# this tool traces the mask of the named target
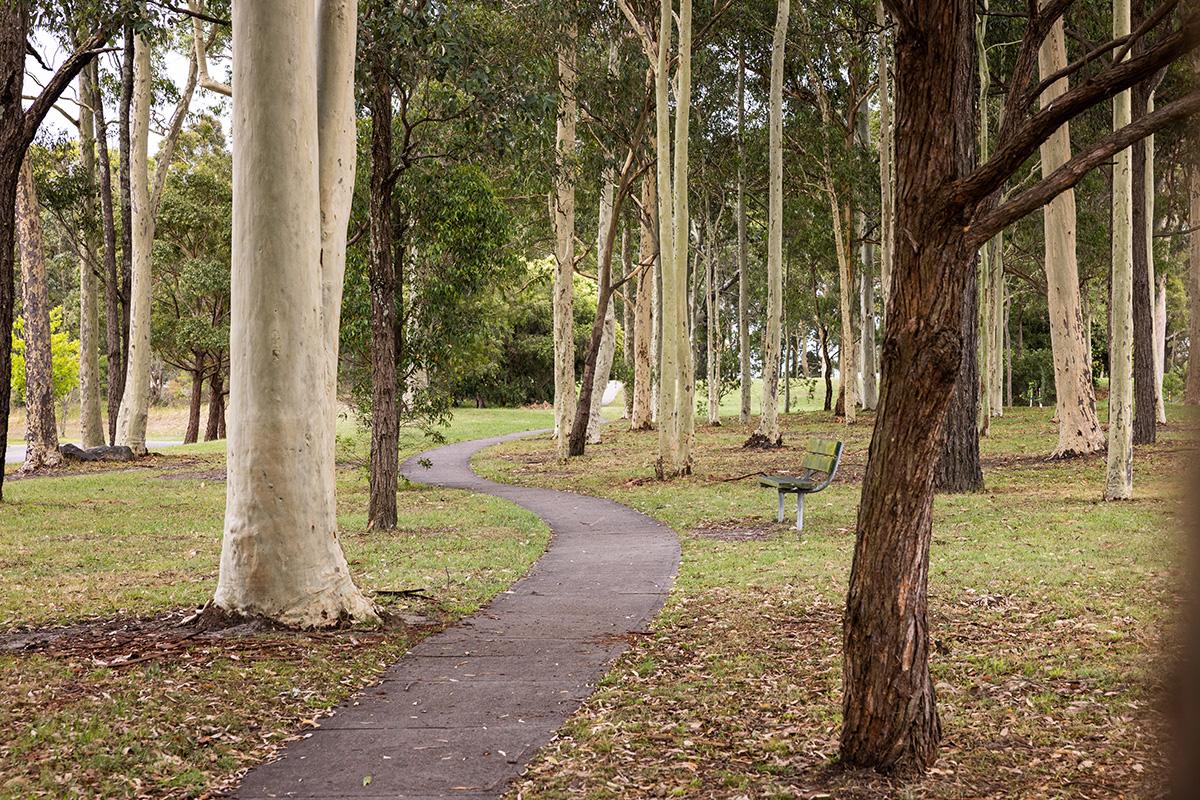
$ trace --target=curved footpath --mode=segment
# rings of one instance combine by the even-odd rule
[[[286,747],[280,760],[252,769],[234,795],[238,797],[355,798],[492,798],[501,796],[523,768],[588,695],[626,645],[624,634],[643,630],[664,603],[679,563],[679,542],[673,530],[619,503],[571,493],[498,484],[474,475],[469,459],[484,447],[540,432],[534,431],[444,446],[409,459],[401,470],[406,477],[427,484],[473,490],[509,500],[539,515],[554,532],[548,549],[525,576],[479,612],[422,641],[383,674],[382,681],[342,705],[309,736]]]

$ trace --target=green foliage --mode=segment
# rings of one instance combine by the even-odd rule
[[[166,181],[159,213],[153,256],[154,283],[153,290],[152,345],[166,363],[184,370],[211,370],[221,368],[227,358],[229,334],[229,310],[232,202],[231,161],[219,124],[207,116],[181,135],[176,160]]]
[[[1046,347],[1027,350],[1014,358],[1013,369],[1013,392],[1022,404],[1046,404],[1054,402],[1056,398],[1054,379],[1053,359],[1051,350]]]
[[[64,310],[60,305],[50,311],[50,320],[53,394],[55,401],[61,401],[79,385],[79,341],[71,338],[63,324]],[[24,317],[18,317],[14,323],[13,330],[11,372],[11,382],[13,397],[20,404],[24,404],[26,397],[26,347],[24,337]]]
[[[406,172],[396,188],[399,211],[397,253],[398,380],[404,419],[425,425],[444,419],[453,404],[458,376],[477,374],[495,361],[506,324],[506,288],[514,283],[521,270],[509,247],[512,234],[509,216],[482,170],[472,165],[448,166],[430,163]],[[341,328],[343,374],[348,381],[355,405],[363,416],[369,416],[371,387],[370,354],[370,291],[365,247],[355,246],[348,255]]]

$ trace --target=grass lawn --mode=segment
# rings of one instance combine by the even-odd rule
[[[173,449],[130,468],[91,468],[67,475],[7,482],[0,517],[6,548],[0,559],[0,645],[20,629],[80,624],[79,634],[32,652],[0,653],[0,797],[129,796],[197,796],[232,779],[241,769],[264,759],[279,743],[313,725],[316,717],[374,678],[419,638],[477,607],[522,575],[547,545],[548,531],[535,516],[503,501],[463,492],[405,486],[399,495],[401,530],[384,534],[366,531],[367,472],[352,459],[366,445],[353,438],[342,443],[348,459],[339,471],[339,519],[343,544],[360,586],[369,591],[421,588],[424,594],[388,604],[406,623],[385,630],[306,635],[276,634],[179,641],[161,635],[161,620],[174,619],[210,598],[216,581],[224,505],[223,442]],[[550,411],[460,409],[443,435],[449,441],[545,426]],[[416,432],[404,436],[406,455],[431,445]]]
[[[1188,458],[1190,435],[1179,422],[1160,432],[1160,444],[1137,450],[1134,501],[1102,504],[1103,458],[1046,463],[1056,437],[1050,409],[1010,409],[983,443],[986,492],[937,498],[931,564],[930,610],[934,673],[945,736],[939,764],[924,780],[908,786],[834,769],[841,712],[841,618],[871,417],[849,428],[818,412],[785,417],[785,450],[771,452],[741,450],[747,431],[732,421],[698,430],[694,476],[668,483],[652,480],[656,435],[609,428],[603,444],[565,465],[557,461],[545,439],[509,443],[476,456],[476,469],[499,480],[577,490],[620,500],[675,527],[684,542],[679,581],[651,636],[638,639],[555,744],[540,755],[519,790],[522,797],[726,796],[731,797],[1084,797],[1155,796],[1163,771],[1152,708],[1163,672],[1160,653],[1169,611],[1182,491],[1176,483]],[[774,522],[775,499],[750,473],[788,470],[804,437],[818,434],[847,440],[844,464],[833,487],[808,499],[804,534]]]

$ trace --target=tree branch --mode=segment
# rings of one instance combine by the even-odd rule
[[[1048,203],[1061,193],[1072,188],[1092,169],[1104,163],[1117,153],[1172,123],[1200,111],[1200,90],[1197,90],[1114,132],[1072,158],[1044,179],[1010,200],[983,214],[968,227],[966,238],[972,248],[980,247],[1001,230],[1036,209]]]
[[[86,65],[92,61],[109,38],[112,29],[115,25],[115,18],[108,18],[101,22],[98,29],[77,49],[72,53],[47,82],[42,90],[24,113],[22,134],[25,144],[31,142],[44,119],[58,99]]]

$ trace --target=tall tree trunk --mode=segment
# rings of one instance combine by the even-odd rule
[[[1133,484],[1134,346],[1134,294],[1136,290],[1133,226],[1134,222],[1134,152],[1140,148],[1136,145],[1117,153],[1113,170],[1112,266],[1110,312],[1112,317],[1109,350],[1110,389],[1107,464],[1104,496],[1106,500],[1129,499],[1132,495]],[[1132,121],[1132,91],[1126,90],[1113,98],[1113,129],[1118,130]],[[1114,39],[1130,34],[1130,0],[1113,0]]]
[[[98,155],[100,201],[103,233],[105,294],[105,321],[107,376],[106,405],[108,442],[113,445],[116,441],[116,426],[124,384],[125,365],[124,360],[121,286],[118,272],[115,215],[113,203],[112,173],[105,118],[104,100],[98,77],[98,70],[94,62],[90,68],[92,72],[92,108],[95,114],[96,135]]]
[[[122,228],[122,267],[120,281],[122,360],[127,374],[122,376],[122,403],[124,396],[124,384],[127,379],[129,351],[130,305],[133,264],[133,220],[131,186],[131,118],[134,92],[135,34],[132,25],[125,25],[123,55],[121,61],[121,87],[118,110],[119,188]]]
[[[575,91],[577,77],[576,60],[576,32],[573,25],[565,31],[557,55],[557,70],[559,98],[556,132],[556,173],[553,206],[556,268],[553,291],[555,390],[555,433],[559,457],[567,457],[570,429],[576,410],[574,359],[573,295],[575,215],[575,161],[577,110]]]
[[[720,401],[722,337],[721,331],[718,262],[715,244],[715,233],[710,225],[707,251],[705,255],[706,273],[706,350],[708,423],[712,426],[720,426]]]
[[[225,426],[225,400],[224,367],[219,358],[209,378],[209,399],[204,441],[214,441],[224,438]]]
[[[30,162],[27,157],[21,165],[16,207],[16,224],[21,263],[22,283],[26,389],[25,396],[27,422],[26,429],[26,456],[21,472],[30,472],[61,463],[55,419],[49,301],[40,210]]]
[[[1163,385],[1165,372],[1167,312],[1167,302],[1166,277],[1165,273],[1159,273],[1156,278],[1154,317],[1154,353],[1156,392],[1156,418],[1159,424],[1166,424],[1165,398],[1163,392]]]
[[[1134,402],[1133,439],[1135,444],[1150,444],[1156,441],[1156,410],[1154,352],[1152,266],[1148,258],[1150,245],[1147,240],[1148,222],[1148,207],[1146,187],[1147,163],[1146,141],[1134,144],[1131,170],[1133,191],[1132,210],[1133,274],[1133,334]],[[1132,118],[1134,123],[1146,115],[1148,93],[1144,83],[1132,88]]]
[[[778,402],[779,360],[783,306],[782,261],[783,166],[782,151],[783,122],[782,117],[782,89],[786,39],[790,9],[790,0],[779,0],[772,45],[769,108],[769,195],[768,218],[768,307],[763,346],[762,414],[755,437],[775,446],[782,441],[778,419]]]
[[[641,205],[638,262],[637,301],[634,307],[635,316],[633,341],[634,363],[634,394],[631,430],[649,430],[652,426],[653,407],[652,376],[655,338],[653,312],[658,256],[657,244],[653,227],[657,218],[656,212],[657,200],[654,174],[648,171],[642,177],[641,192]]]
[[[886,329],[887,309],[890,297],[894,241],[894,181],[892,161],[895,147],[892,120],[892,105],[890,91],[890,47],[886,31],[887,17],[882,0],[877,0],[876,17],[879,27],[878,62],[879,120],[880,129],[878,146],[880,166],[881,213],[880,279],[882,296],[883,322],[882,328]]]
[[[829,338],[827,328],[823,325],[819,326],[820,336],[820,343],[824,366],[824,371],[825,391],[823,405],[823,410],[827,412],[832,410],[833,396],[833,385],[832,381],[833,367],[833,363],[829,349]]]
[[[372,396],[368,528],[375,530],[390,530],[396,527],[399,459],[399,414],[397,393],[396,308],[397,280],[393,234],[395,228],[392,197],[393,179],[393,135],[392,94],[386,61],[372,65],[367,103],[371,119],[371,175],[369,195],[369,275],[371,302],[371,331],[370,354],[372,374]]]
[[[150,208],[148,142],[151,95],[150,49],[141,35],[136,35],[134,41],[134,86],[131,121],[132,131],[129,156],[131,211],[131,287],[128,306],[129,310],[128,356],[124,390],[117,425],[117,443],[129,447],[138,455],[146,454],[146,430],[148,417],[150,384],[151,266],[150,258],[154,232],[153,214]],[[166,169],[168,165],[162,164],[158,169]]]
[[[79,378],[81,444],[86,448],[102,446],[105,442],[100,401],[99,342],[96,272],[96,209],[94,199],[88,194],[80,239],[79,277],[80,295],[80,345]],[[92,111],[95,94],[92,85],[92,71],[90,67],[80,72],[79,89],[81,101],[79,108],[80,152],[81,164],[89,192],[96,186],[96,165],[94,115]]]
[[[877,406],[878,398],[876,344],[875,340],[876,330],[874,276],[874,246],[866,239],[866,215],[860,210],[856,215],[856,225],[860,242],[860,358],[862,382],[862,403],[864,409],[874,410]],[[857,118],[856,135],[857,145],[865,151],[869,148],[870,137],[867,113],[860,113]]]
[[[190,371],[191,381],[191,387],[188,422],[183,441],[184,445],[198,442],[203,392],[205,365],[205,356],[198,352],[195,356],[195,367]]]
[[[587,431],[587,443],[598,444],[601,439],[603,397],[610,377],[616,343],[616,324],[615,305],[611,297],[604,310],[604,320],[591,395]],[[613,196],[615,189],[615,168],[610,164],[604,169],[597,223],[597,265],[605,261],[604,253],[607,247],[609,253],[606,266],[611,284],[612,276],[612,248],[614,243],[607,242],[613,213]],[[615,71],[616,53],[614,46],[609,49],[609,73],[611,78]]]
[[[745,116],[745,60],[744,43],[740,43],[737,82],[737,223],[738,313],[738,333],[741,401],[740,410],[740,421],[743,426],[749,424],[751,415],[751,395],[752,383],[749,328],[749,284],[746,235],[745,180],[745,153],[744,138]]]
[[[948,187],[969,171],[975,151],[973,5],[965,0],[930,0],[911,10],[916,15],[896,33],[896,230],[905,231],[905,245],[894,250],[892,289],[884,348],[882,392],[864,478],[844,624],[842,761],[847,765],[899,772],[922,771],[934,762],[941,733],[928,661],[927,587],[934,472],[942,449],[944,426],[962,361],[964,297],[972,271],[972,249],[961,234],[963,209],[949,199]]]
[[[1194,163],[1189,170],[1189,250],[1188,287],[1189,309],[1189,340],[1187,378],[1185,396],[1185,402],[1190,405],[1200,405],[1200,163]]]
[[[1058,443],[1052,457],[1067,458],[1097,452],[1104,448],[1104,438],[1095,409],[1095,395],[1083,321],[1076,254],[1076,210],[1074,190],[1068,190],[1059,195],[1044,208],[1045,268],[1057,407]],[[1060,18],[1039,49],[1039,75],[1043,80],[1068,66],[1063,22]],[[1071,158],[1069,125],[1063,125],[1041,147],[1041,173],[1045,178]],[[1055,82],[1042,93],[1040,100],[1043,108],[1068,91],[1068,80],[1064,78]]]
[[[978,270],[971,269],[963,293],[961,361],[945,423],[943,445],[934,478],[935,491],[947,493],[979,492],[984,486],[980,457],[977,413],[979,401],[978,348]]]
[[[694,268],[689,274],[691,221],[689,209],[689,139],[691,98],[692,24],[692,0],[681,0],[678,26],[680,34],[676,88],[676,115],[674,150],[674,255],[677,285],[680,291],[676,294],[681,324],[678,340],[677,432],[678,448],[674,474],[691,473],[691,451],[694,440],[695,412],[695,365],[693,355],[694,315],[688,311],[695,298],[689,279],[695,272]]]
[[[227,612],[266,618],[297,627],[326,627],[344,620],[377,620],[373,606],[353,584],[337,535],[326,432],[325,378],[327,349],[323,341],[320,197],[317,52],[320,39],[315,5],[263,0],[234,4],[234,195],[231,342],[231,418],[226,521],[219,580],[213,604]]]
[[[632,280],[633,268],[628,218],[622,221],[621,234],[621,279],[628,282],[622,294],[622,306],[621,323],[624,336],[623,349],[623,356],[625,364],[625,373],[628,378],[627,384],[623,388],[623,396],[625,407],[625,416],[632,421],[633,415],[633,394],[632,378],[634,371],[635,303],[636,281]]]

